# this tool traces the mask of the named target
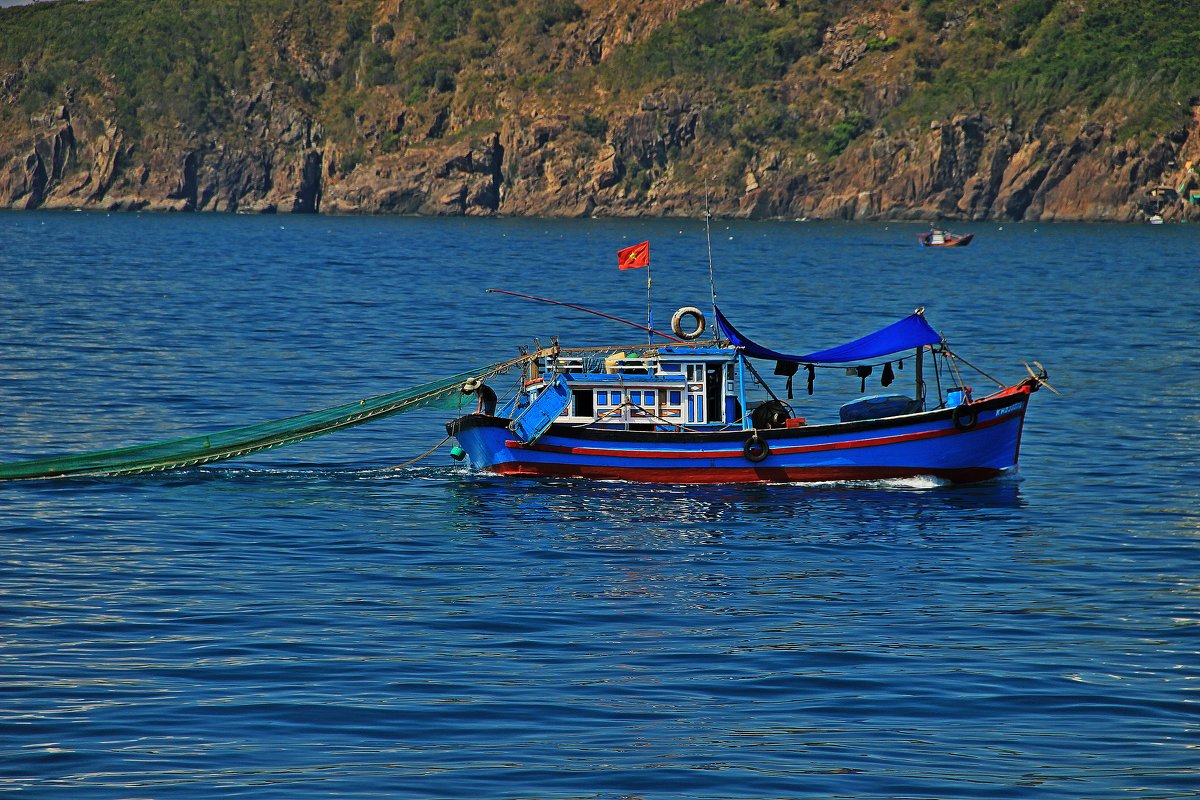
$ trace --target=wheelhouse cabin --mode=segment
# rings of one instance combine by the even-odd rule
[[[560,375],[570,395],[553,423],[625,430],[641,430],[718,429],[743,426],[744,391],[735,349],[707,346],[660,346],[640,352],[617,351],[577,353],[554,351],[531,362],[524,375],[522,391],[500,411],[500,416],[516,416]]]

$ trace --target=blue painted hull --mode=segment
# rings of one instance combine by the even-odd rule
[[[524,444],[511,432],[506,418],[471,415],[454,420],[446,426],[465,451],[473,468],[502,475],[558,476],[665,483],[790,482],[875,479],[933,476],[961,483],[993,478],[1016,467],[1024,418],[1032,386],[1023,384],[963,407],[881,419],[794,428],[694,432],[605,430],[556,424],[534,442]],[[753,433],[758,437],[753,447],[746,443]],[[757,449],[766,441],[766,455]]]

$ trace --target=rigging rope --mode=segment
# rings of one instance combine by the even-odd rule
[[[958,360],[961,361],[984,377],[996,383],[1001,388],[1005,388],[1006,384],[992,376],[957,353],[952,353],[953,357]]]
[[[390,470],[397,470],[402,469],[416,463],[429,456],[447,442],[451,437],[449,434],[428,450],[414,458],[393,466],[386,468]]]
[[[948,367],[959,387],[965,388],[966,384],[961,375],[956,362],[957,356],[943,340],[942,354],[947,361]]]

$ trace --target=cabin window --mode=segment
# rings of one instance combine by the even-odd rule
[[[572,393],[575,407],[574,412],[574,416],[581,417],[593,417],[595,413],[595,409],[593,399],[593,392],[590,390],[574,390]]]
[[[630,391],[629,395],[631,403],[637,405],[641,404],[641,391]]]
[[[596,401],[597,405],[608,405],[608,395],[607,391],[596,391]]]
[[[644,405],[650,407],[654,406],[656,403],[656,392],[652,390],[644,391],[643,397]]]
[[[682,404],[682,392],[678,390],[671,390],[669,393],[669,404],[671,405],[678,406]]]
[[[660,371],[665,372],[681,372],[681,365],[676,363],[670,363],[666,364],[660,364]]]

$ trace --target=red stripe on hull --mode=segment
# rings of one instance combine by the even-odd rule
[[[505,462],[486,469],[496,475],[540,477],[571,477],[598,480],[619,480],[635,482],[673,484],[768,483],[785,483],[876,480],[932,476],[958,483],[976,482],[998,477],[1003,471],[991,468],[917,469],[898,467],[739,467],[690,469],[642,467],[616,467],[520,462]]]
[[[530,450],[575,455],[655,459],[718,459],[745,458],[741,448],[719,451],[678,451],[662,449],[648,449],[634,450],[555,445],[538,443],[528,444],[515,440],[506,440],[505,446],[514,450]],[[771,454],[784,455],[883,446],[943,437],[970,432],[949,427],[945,428],[872,438],[803,445],[789,445],[782,443],[786,439],[774,440],[765,431],[760,434],[771,443]],[[980,422],[969,430],[980,430],[1009,421],[1010,416],[1002,416]]]

